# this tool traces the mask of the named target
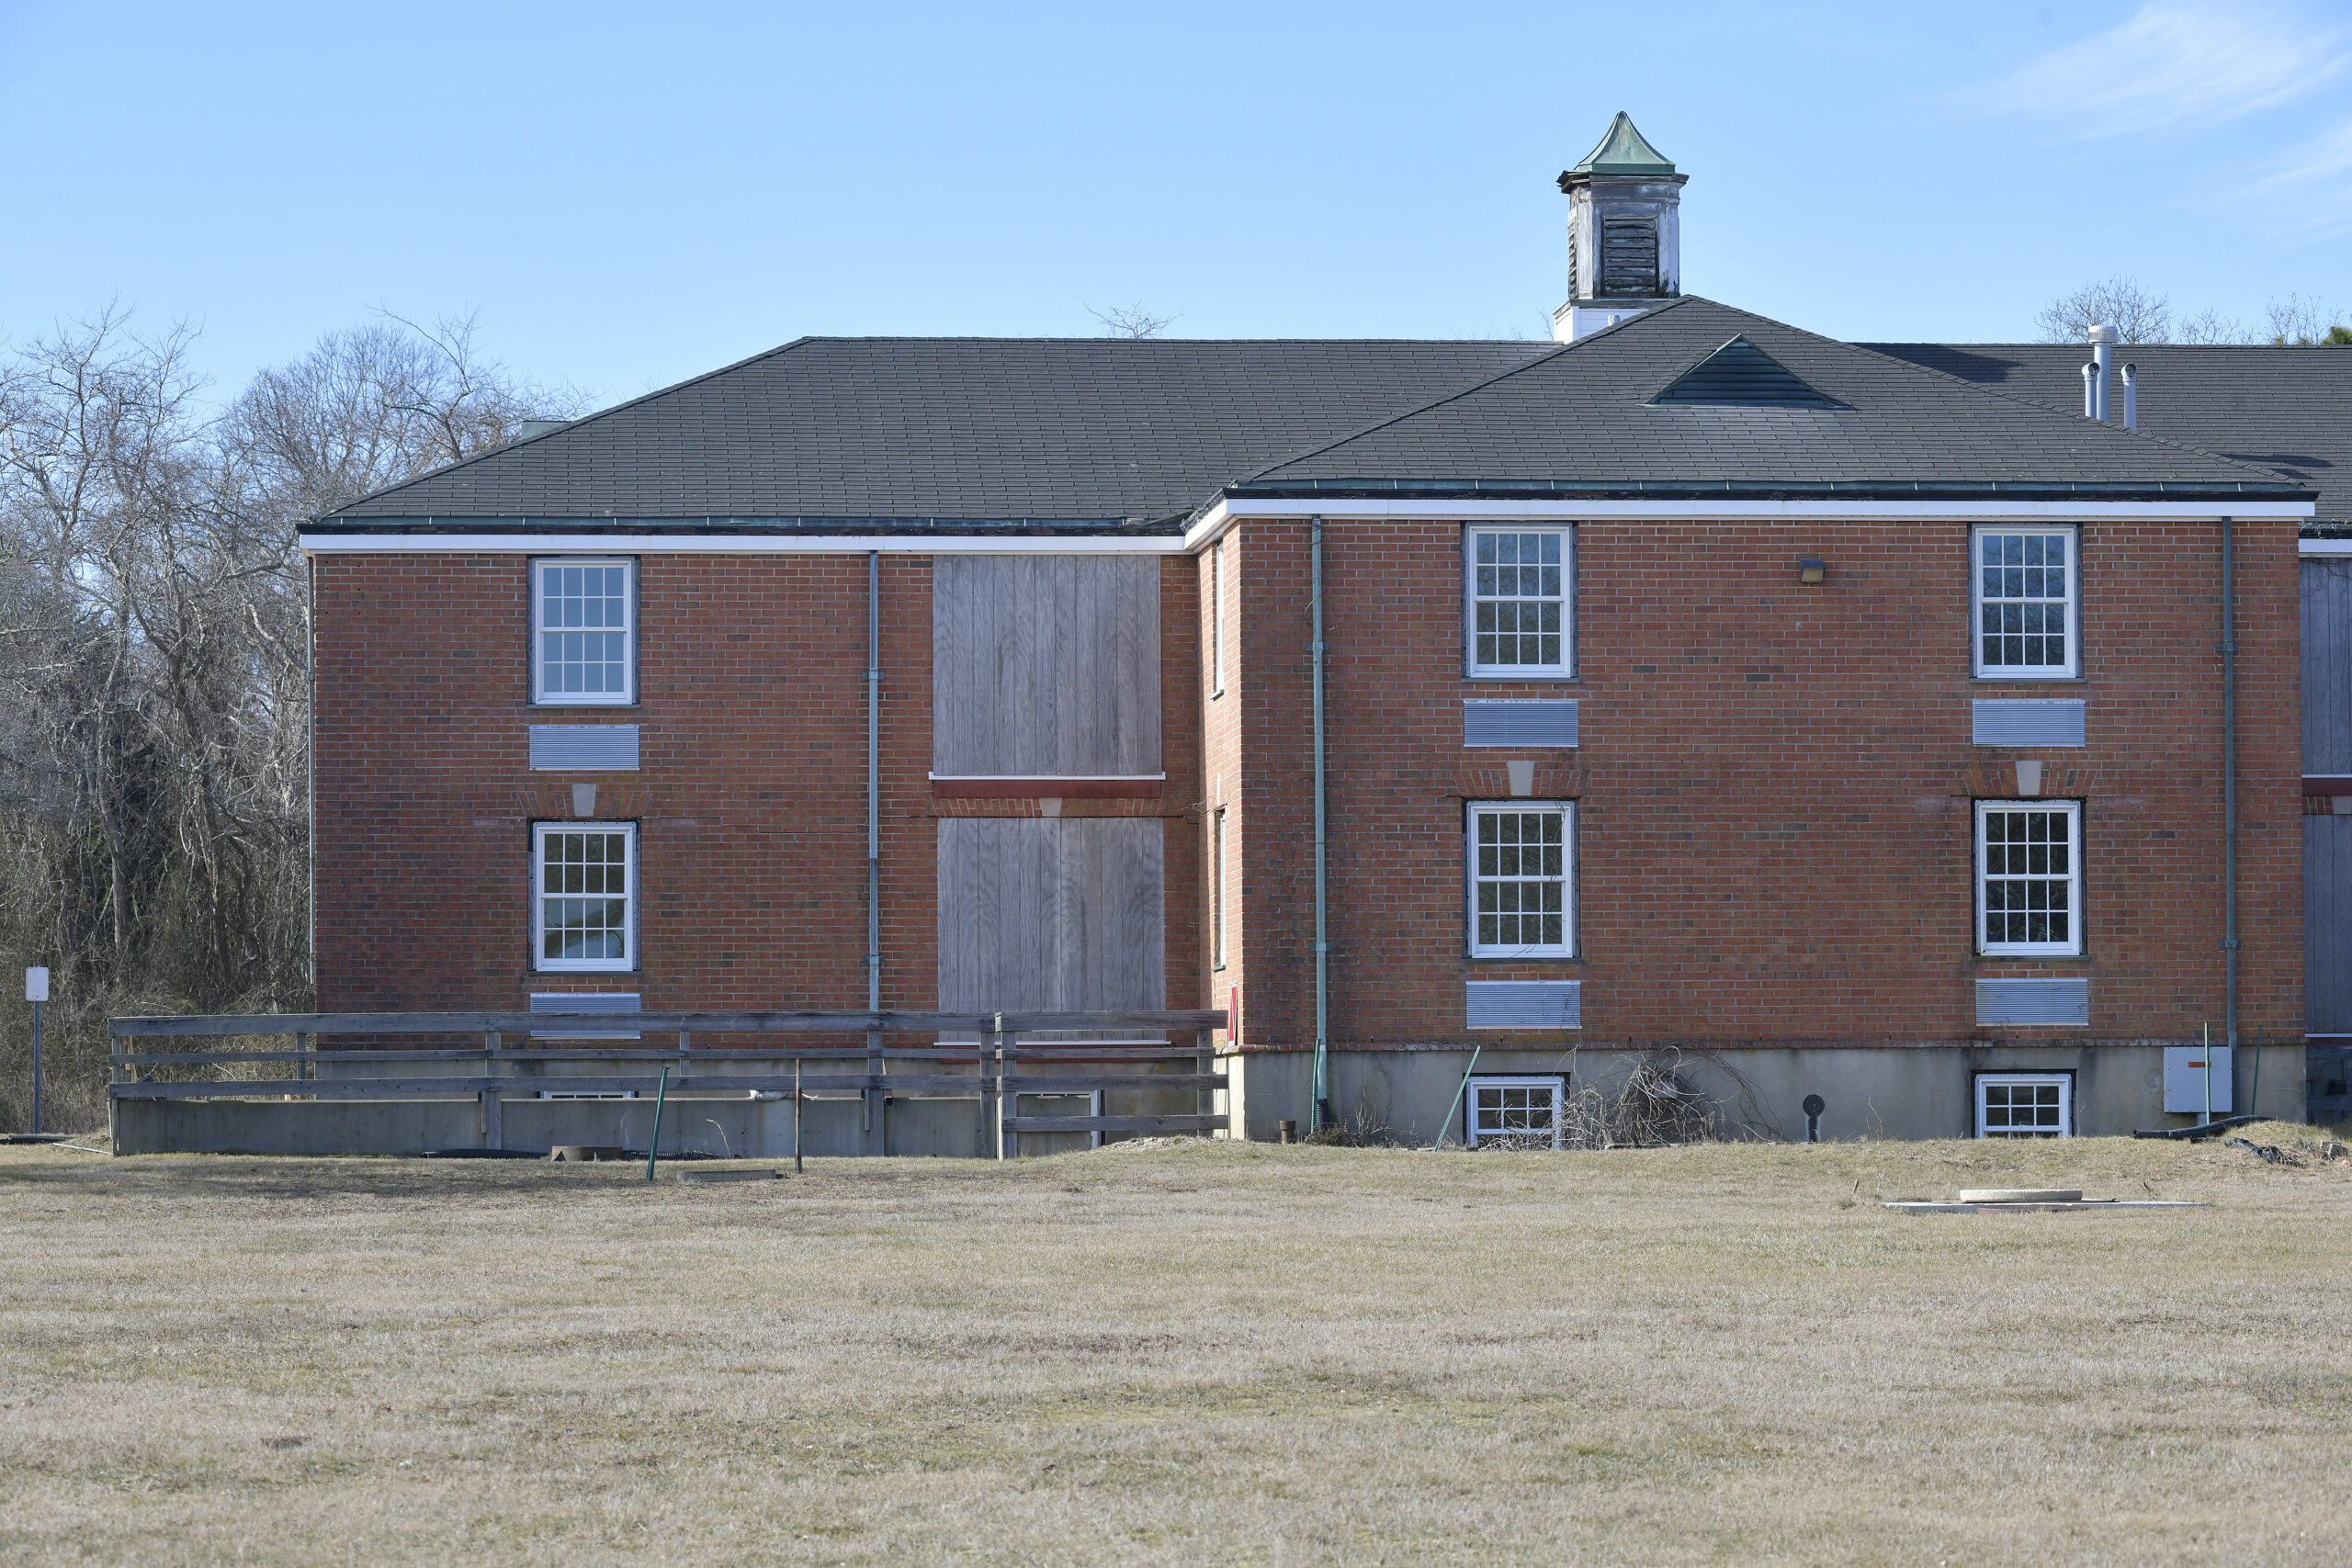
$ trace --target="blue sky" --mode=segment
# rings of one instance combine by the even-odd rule
[[[1093,334],[1092,309],[1140,302],[1188,336],[1540,336],[1563,288],[1565,200],[1552,184],[1623,107],[1684,172],[1685,288],[1845,338],[2023,338],[2042,302],[2083,282],[2126,271],[2187,312],[2211,307],[2250,321],[2287,292],[2352,303],[2352,5],[1702,5],[1594,10],[1563,5],[805,6],[107,5],[0,0],[1,335],[17,340],[118,299],[151,331],[180,318],[202,328],[197,362],[223,389],[381,307],[417,318],[475,312],[486,348],[522,373],[614,401],[805,333]]]

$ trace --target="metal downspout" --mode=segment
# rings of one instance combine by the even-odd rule
[[[1325,737],[1325,690],[1327,646],[1323,620],[1323,518],[1318,514],[1311,518],[1312,688],[1315,912],[1315,990],[1316,1031],[1309,1132],[1318,1131],[1329,1121],[1328,1034],[1327,824]]]
[[[878,640],[878,551],[868,551],[868,639],[865,675],[866,701],[866,758],[867,1011],[879,1012],[882,961],[879,919],[879,820],[878,694],[880,676]],[[868,1155],[886,1153],[887,1098],[879,1089],[868,1089],[865,1095],[865,1128]],[[882,1031],[870,1028],[866,1038],[867,1073],[877,1077],[884,1071]]]
[[[2237,782],[2236,757],[2237,736],[2234,617],[2233,518],[2222,518],[2222,636],[2219,649],[2223,660],[2225,934],[2221,945],[2226,957],[2225,1043],[2231,1049],[2232,1077],[2234,1081],[2235,1049],[2239,1042],[2239,978]]]

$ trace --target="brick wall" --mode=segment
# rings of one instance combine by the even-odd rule
[[[1572,978],[1585,982],[1583,1043],[1909,1043],[2058,1034],[2068,1040],[2188,1039],[2222,1014],[2218,525],[2092,523],[2082,529],[2085,681],[2069,684],[1970,680],[1967,526],[1962,524],[1592,523],[1577,529],[1578,677],[1571,682],[1471,683],[1462,677],[1458,525],[1331,520],[1326,529],[1332,1038],[1339,1045],[1462,1042],[1464,979]],[[1313,1040],[1307,529],[1303,523],[1246,522],[1227,540],[1249,563],[1240,579],[1238,757],[1210,727],[1210,769],[1236,771],[1250,808],[1244,882],[1250,1046],[1301,1045]],[[2291,524],[2242,525],[2239,546],[2242,1020],[2274,1038],[2299,1038],[2301,1014],[2295,539]],[[1517,755],[1538,762],[1534,795],[1578,801],[1580,955],[1566,961],[1494,962],[1464,957],[1464,801],[1507,796],[1504,763]],[[2016,793],[2015,760],[2044,761],[2044,796],[2085,801],[2085,958],[2040,961],[1979,959],[1973,951],[1973,798]],[[1464,750],[1461,702],[1470,695],[1578,698],[1582,745],[1573,751]],[[2093,1008],[2089,1031],[1979,1030],[1973,981],[2032,974],[2088,976]],[[2086,697],[2088,747],[2042,751],[1973,747],[1968,699],[1990,694]],[[1811,554],[1829,562],[1827,583],[1801,588],[1792,563]]]
[[[523,1008],[530,992],[638,990],[649,1009],[856,1009],[865,1005],[865,559],[861,554],[644,555],[639,561],[639,704],[628,709],[534,708],[529,702],[527,574],[524,556],[448,553],[317,557],[317,940],[320,1007],[330,1010]],[[927,1009],[936,998],[936,816],[1037,813],[1035,800],[933,800],[930,785],[932,630],[929,557],[881,557],[883,1004]],[[635,974],[537,974],[530,965],[530,824],[571,817],[571,784],[597,784],[597,818],[639,824],[640,965]],[[1198,1005],[1198,644],[1191,635],[1199,603],[1191,560],[1170,557],[1161,570],[1165,791],[1158,800],[1069,801],[1064,812],[1161,815],[1168,823],[1170,1006]],[[632,773],[532,773],[527,763],[530,724],[629,722],[641,727],[640,769]]]

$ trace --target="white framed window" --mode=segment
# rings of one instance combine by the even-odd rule
[[[1564,677],[1571,672],[1573,646],[1570,585],[1573,580],[1572,530],[1558,525],[1467,528],[1465,542],[1465,658],[1471,676]]]
[[[630,824],[564,822],[535,824],[533,852],[533,937],[535,967],[541,971],[628,971],[636,967],[637,927],[637,829]]]
[[[1209,686],[1211,697],[1222,696],[1225,689],[1224,668],[1224,603],[1222,575],[1222,540],[1208,551],[1207,568]]]
[[[530,563],[532,617],[532,701],[548,705],[627,705],[636,703],[637,564],[628,558],[537,558]]]
[[[2073,1076],[2062,1073],[1981,1073],[1975,1077],[1975,1135],[1980,1138],[2054,1138],[2074,1136],[2072,1109]]]
[[[1473,803],[1469,808],[1467,842],[1470,953],[1474,957],[1566,957],[1573,954],[1575,933],[1573,842],[1575,808],[1571,802],[1512,801],[1506,803]]]
[[[1220,970],[1226,967],[1227,898],[1226,807],[1220,807],[1214,811],[1211,823],[1210,894],[1213,967]]]
[[[1558,1077],[1480,1077],[1470,1078],[1464,1138],[1469,1146],[1560,1147],[1564,1140],[1565,1078]]]
[[[2079,674],[2080,639],[2078,531],[2073,527],[1984,526],[1972,534],[1972,593],[1973,671],[1977,676],[2007,679],[2068,679]]]
[[[2078,955],[2083,952],[2079,802],[2031,800],[1980,800],[1976,805],[1976,917],[1978,951],[1986,954],[2031,955]]]

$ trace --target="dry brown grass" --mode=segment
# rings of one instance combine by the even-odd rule
[[[37,1562],[1147,1561],[2340,1562],[2351,1556],[2352,1161],[2270,1167],[2236,1149],[2091,1140],[2058,1145],[1844,1145],[1482,1156],[1211,1144],[1017,1163],[827,1162],[798,1181],[649,1188],[632,1168],[186,1157],[116,1160],[60,1150],[0,1149],[0,1555]],[[2211,1201],[2209,1211],[1906,1218],[1871,1201],[2006,1181]]]

